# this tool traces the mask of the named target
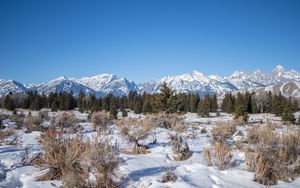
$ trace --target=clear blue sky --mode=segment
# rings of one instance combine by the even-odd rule
[[[235,70],[252,71],[258,69],[269,71],[278,64],[282,64],[285,68],[299,71],[300,65],[300,0],[255,0],[219,1],[209,0],[205,1],[197,0],[128,0],[88,1],[38,0],[34,1],[0,0],[0,79],[13,79],[25,83],[37,83],[46,81],[62,75],[69,77],[91,76],[102,73],[112,73],[124,76],[139,83],[145,81],[159,78],[163,76],[179,74],[198,70],[206,75],[215,74],[223,76],[231,74]]]

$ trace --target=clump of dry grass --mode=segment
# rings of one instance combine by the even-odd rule
[[[118,187],[118,186],[115,182],[115,180],[118,175],[117,176],[117,171],[119,167],[119,152],[118,145],[116,144],[110,144],[108,139],[99,139],[97,136],[94,141],[89,143],[89,148],[86,153],[86,158],[95,173],[96,181],[92,183],[92,187]]]
[[[15,114],[17,115],[12,115],[11,119],[14,123],[15,121],[16,127],[16,129],[22,129],[22,128],[24,124],[24,115],[19,115]]]
[[[0,130],[0,144],[13,145],[17,145],[19,143],[19,139],[18,135],[14,129],[10,128],[8,128]]]
[[[100,112],[97,112],[92,114],[91,118],[91,122],[92,120],[94,130],[98,129],[98,131],[102,132],[106,132],[104,131],[106,130],[108,126],[112,125],[112,121],[110,117],[109,113],[108,113],[104,111]]]
[[[212,157],[211,150],[208,148],[204,148],[203,153],[203,162],[208,166],[212,166]]]
[[[217,166],[219,170],[225,170],[228,166],[229,165],[232,158],[232,155],[231,150],[226,144],[222,143],[217,143],[215,146],[216,163],[216,167]]]
[[[300,175],[300,166],[298,163],[298,159],[300,155],[300,130],[286,131],[280,132],[282,133],[275,132],[273,126],[265,125],[259,127],[255,127],[248,129],[247,139],[249,144],[252,144],[253,151],[246,153],[246,163],[249,167],[250,170],[255,172],[255,176],[254,180],[262,184],[267,185],[272,185],[277,184],[277,180],[290,181]]]
[[[183,117],[178,115],[178,114],[163,113],[159,113],[156,115],[148,116],[148,117],[151,121],[155,127],[160,127],[168,129],[172,129],[172,127],[176,127],[177,126],[176,130],[179,126],[180,125],[184,130],[183,123]]]
[[[24,132],[29,133],[31,133],[33,131],[43,131],[44,129],[45,128],[41,125],[43,121],[43,119],[38,116],[29,116],[25,118],[24,123],[25,128],[26,126],[26,131]]]
[[[75,133],[80,129],[79,123],[78,125],[78,120],[74,114],[75,113],[71,113],[65,112],[63,113],[57,117],[56,118],[54,121],[56,126],[60,128],[66,128],[72,132],[76,132]]]
[[[233,156],[232,153],[232,149],[222,142],[218,143],[217,143],[213,146],[212,147],[204,148],[202,155],[204,163],[208,166],[216,165],[219,170],[224,170],[228,168],[231,162]]]
[[[230,139],[232,136],[236,131],[236,126],[234,122],[232,121],[228,122],[216,122],[216,124],[213,128],[211,134],[212,132],[212,137],[213,143],[222,143],[226,142],[226,140]]]
[[[187,143],[183,141],[182,137],[177,134],[175,135],[170,135],[171,142],[172,148],[174,155],[173,157],[174,159],[179,161],[186,160],[191,157],[192,153],[189,148],[188,144]]]
[[[148,137],[150,134],[151,129],[152,131],[152,126],[151,122],[147,119],[139,120],[130,118],[121,123],[125,123],[123,125],[119,125],[120,127],[120,132],[122,137],[126,139],[129,143],[133,144],[132,153],[137,154],[141,154],[148,153],[148,147],[145,145],[140,144],[139,141],[144,139]]]

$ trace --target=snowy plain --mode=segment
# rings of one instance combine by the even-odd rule
[[[202,156],[202,152],[204,148],[210,146],[210,139],[209,134],[216,121],[228,121],[232,119],[233,115],[223,114],[216,116],[213,113],[211,118],[201,118],[193,113],[185,113],[185,123],[189,128],[183,135],[193,153],[189,159],[182,161],[175,161],[172,156],[172,150],[169,137],[170,130],[159,128],[154,129],[157,140],[155,144],[150,145],[150,153],[146,154],[134,155],[123,152],[130,146],[125,140],[121,138],[115,124],[110,127],[109,136],[113,144],[117,141],[121,151],[119,173],[121,187],[139,188],[148,187],[154,188],[172,187],[187,188],[191,187],[216,188],[234,188],[247,187],[252,188],[265,186],[253,181],[254,173],[247,170],[247,166],[244,161],[245,159],[244,153],[237,150],[233,151],[233,157],[231,166],[227,169],[223,171],[218,170],[216,166],[206,166],[203,161]],[[13,188],[17,187],[30,188],[46,188],[61,187],[61,181],[35,181],[35,178],[47,170],[28,165],[24,167],[22,159],[27,149],[30,156],[41,151],[41,147],[38,142],[40,132],[25,133],[24,131],[18,130],[20,142],[19,146],[7,145],[0,146],[0,187],[4,187]],[[255,114],[250,116],[249,121],[256,122],[268,120],[277,122],[281,119],[271,114]],[[87,122],[80,123],[83,128],[78,134],[82,134],[86,137],[92,137],[96,134],[92,129],[92,124]],[[177,175],[178,179],[174,182],[170,182],[164,183],[160,181],[162,176],[170,169]],[[279,181],[278,185],[270,186],[275,188],[280,187],[293,188],[300,187],[300,177],[292,182],[288,183]],[[87,119],[88,114],[74,111],[78,119],[85,120]],[[4,124],[7,127],[15,127],[14,122],[5,119]],[[236,128],[246,136],[246,126],[240,126]],[[137,115],[129,112],[129,116],[133,118],[143,118],[143,115]],[[244,138],[238,135],[233,135],[233,142]],[[152,142],[150,137],[142,141],[146,144]],[[206,129],[207,133],[201,133],[201,129]],[[6,111],[2,111],[2,113],[11,113]],[[33,115],[38,112],[32,112]],[[54,116],[55,114],[49,114]]]

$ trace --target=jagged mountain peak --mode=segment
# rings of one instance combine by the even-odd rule
[[[285,70],[283,66],[282,65],[278,65],[271,71],[274,72],[279,73],[280,72],[284,72]]]

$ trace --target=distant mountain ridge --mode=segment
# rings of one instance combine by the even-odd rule
[[[72,78],[60,77],[45,83],[39,84],[24,85],[16,81],[10,80],[0,80],[0,95],[4,95],[10,92],[15,93],[21,93],[29,91],[36,91],[40,93],[61,92],[65,91],[74,93],[74,95],[78,95],[81,90],[86,94],[94,94],[97,96],[104,96],[110,93],[117,96],[127,95],[131,91],[135,91],[141,93],[145,92],[150,93],[157,93],[161,84],[165,82],[179,93],[195,93],[204,94],[208,93],[223,94],[227,92],[251,90],[252,91],[263,88],[273,87],[277,85],[285,84],[291,82],[295,84],[287,84],[296,91],[285,92],[297,97],[300,91],[296,87],[300,82],[300,73],[294,70],[285,70],[282,66],[278,65],[269,73],[265,73],[259,70],[252,72],[248,72],[236,71],[228,77],[221,77],[216,75],[206,76],[197,71],[180,75],[164,77],[160,79],[138,84],[123,77],[111,74],[100,74],[92,77]]]

